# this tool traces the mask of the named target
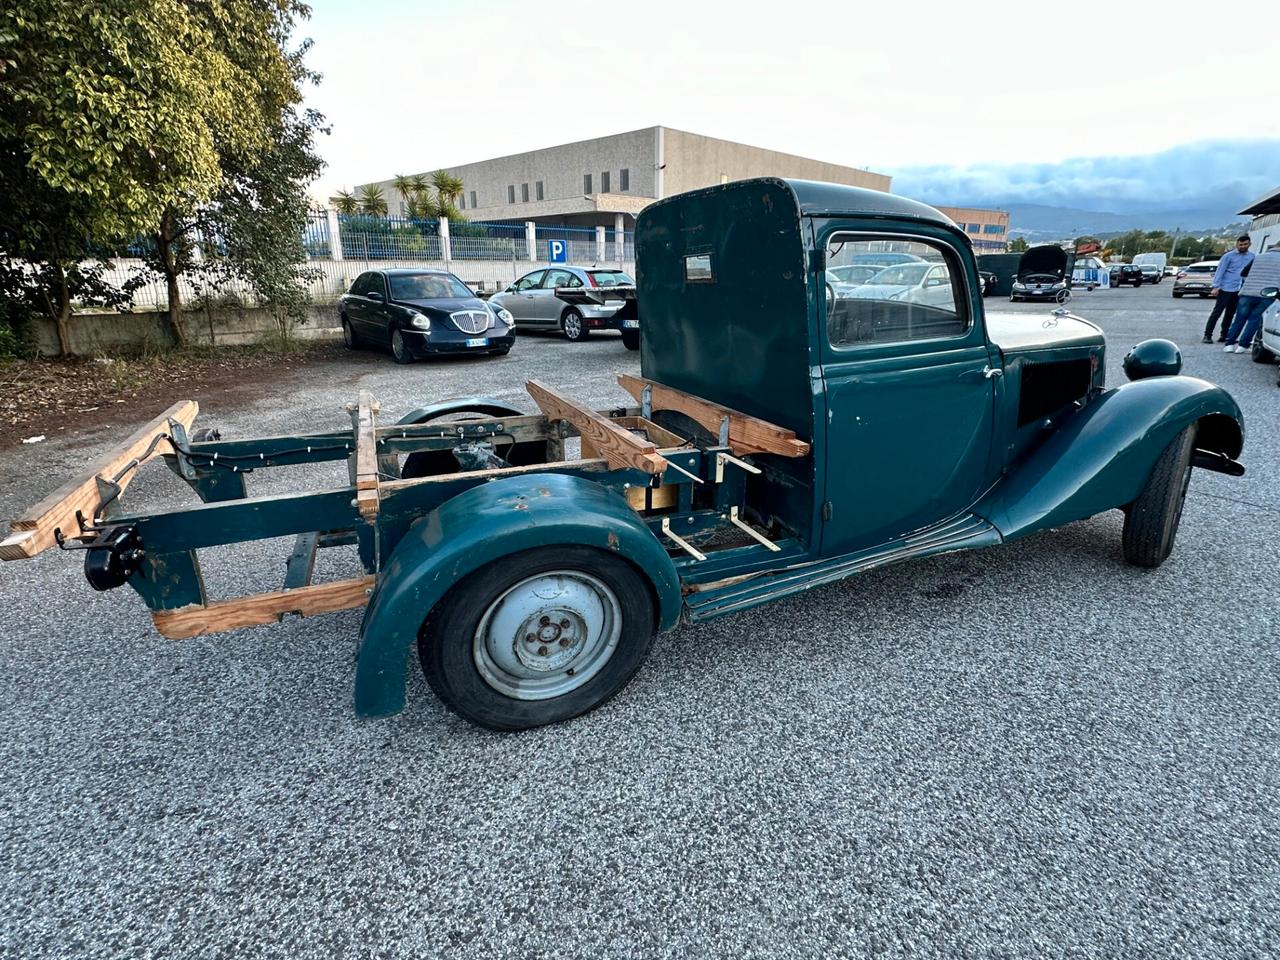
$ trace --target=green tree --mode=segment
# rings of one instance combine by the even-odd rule
[[[1025,238],[1021,236],[1016,236],[1011,239],[1009,245],[1009,252],[1014,253],[1019,253],[1024,252],[1030,247]]]
[[[339,214],[350,216],[358,214],[360,205],[358,199],[351,193],[341,189],[336,195],[333,202],[335,208]]]
[[[47,229],[66,228],[72,236],[40,244],[21,232],[11,238],[16,255],[32,263],[46,263],[42,258],[115,247],[140,235],[149,238],[151,265],[166,278],[169,292],[168,320],[175,339],[183,343],[178,276],[194,265],[194,237],[208,204],[220,207],[244,193],[243,177],[262,177],[257,164],[272,167],[283,142],[297,146],[296,121],[319,128],[317,115],[296,113],[302,83],[315,78],[301,63],[307,48],[286,49],[294,21],[307,15],[307,8],[294,0],[221,0],[216,4],[170,0],[26,0],[0,9],[0,34],[6,38],[0,60],[14,65],[0,73],[0,150],[5,156],[3,175],[13,181],[21,170],[31,175],[51,210],[66,209],[68,216],[51,218]]]
[[[366,215],[382,217],[387,217],[388,209],[385,197],[379,185],[373,184],[360,188],[358,195],[360,212]]]

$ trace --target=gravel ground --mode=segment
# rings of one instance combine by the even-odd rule
[[[1187,371],[1227,386],[1247,415],[1246,478],[1196,472],[1175,555],[1155,573],[1122,563],[1115,512],[1001,548],[894,567],[730,618],[662,635],[639,677],[603,710],[557,727],[511,736],[478,731],[443,711],[414,670],[406,712],[390,720],[357,721],[350,708],[356,611],[177,643],[156,637],[142,604],[127,591],[93,595],[74,559],[55,553],[0,569],[3,610],[0,771],[0,954],[12,957],[1092,957],[1275,957],[1280,937],[1280,870],[1277,634],[1266,576],[1274,574],[1280,537],[1280,448],[1275,371],[1198,343],[1208,302],[1172,299],[1165,285],[1081,294],[1072,306],[1108,330],[1110,383],[1129,344],[1159,334],[1183,344]],[[532,408],[519,386],[533,375],[602,406],[626,400],[612,378],[639,365],[613,336],[574,346],[549,337],[524,337],[507,359],[412,365],[353,363],[348,373],[265,385],[252,406],[207,405],[202,419],[234,436],[346,425],[343,404],[368,387],[394,416],[428,400],[481,391]],[[17,513],[117,431],[5,451],[0,462],[0,515]],[[284,545],[272,542],[209,553],[205,577],[221,594],[282,573]],[[132,500],[176,501],[184,493],[166,471],[152,469],[131,488]],[[1045,306],[987,302],[1002,309],[1041,314]],[[256,489],[285,489],[287,474]]]

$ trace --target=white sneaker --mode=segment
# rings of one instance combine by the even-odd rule
[[[1234,348],[1234,353],[1242,353],[1246,352],[1246,348],[1238,343]]]
[[[1229,344],[1225,346],[1223,352],[1226,353],[1232,353],[1236,352],[1236,348],[1234,344]]]

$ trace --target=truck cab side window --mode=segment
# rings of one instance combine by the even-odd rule
[[[826,253],[826,296],[828,333],[832,346],[839,348],[869,344],[961,337],[970,327],[961,271],[950,250],[932,241],[914,238],[837,234],[828,241]]]

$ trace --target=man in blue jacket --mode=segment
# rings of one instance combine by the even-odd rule
[[[1243,282],[1243,273],[1254,260],[1254,254],[1250,250],[1250,237],[1242,234],[1237,240],[1235,250],[1227,252],[1219,261],[1212,283],[1212,292],[1216,300],[1204,332],[1202,343],[1213,343],[1213,330],[1221,316],[1222,327],[1218,342],[1226,342],[1227,334],[1236,313],[1240,289]]]

